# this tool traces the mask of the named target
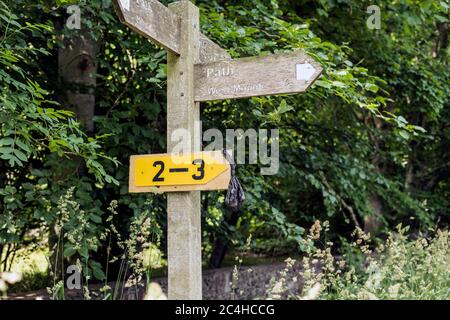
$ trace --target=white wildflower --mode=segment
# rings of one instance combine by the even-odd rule
[[[313,287],[309,289],[307,293],[302,299],[303,300],[316,300],[319,296],[321,292],[321,285],[320,283],[316,283]]]

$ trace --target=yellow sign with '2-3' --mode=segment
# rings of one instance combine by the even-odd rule
[[[156,188],[163,192],[178,191],[201,190],[212,190],[227,189],[230,178],[230,165],[219,150],[212,152],[203,152],[184,155],[161,154],[132,156],[130,163],[130,192],[152,192]]]

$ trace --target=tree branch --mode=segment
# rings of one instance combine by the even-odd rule
[[[357,228],[361,229],[361,227],[358,221],[355,213],[352,207],[348,204],[346,202],[330,185],[322,171],[320,174],[323,185],[330,190],[332,190],[336,197],[336,198],[349,213],[351,218],[353,222]]]

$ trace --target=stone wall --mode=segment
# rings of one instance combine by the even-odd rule
[[[277,287],[281,287],[281,292],[280,297],[285,299],[289,295],[298,295],[302,286],[300,274],[301,270],[299,264],[295,264],[290,268],[286,268],[286,263],[278,264],[264,265],[249,267],[242,267],[235,273],[233,268],[225,268],[203,271],[203,300],[230,300],[237,299],[241,300],[268,299],[268,290],[277,293]],[[126,299],[134,299],[143,297],[143,291],[137,292],[131,288],[127,292]],[[158,283],[167,295],[167,278],[156,278],[151,281]],[[276,284],[280,279],[284,279],[282,286]],[[285,275],[281,275],[285,271]]]
[[[282,292],[278,298],[285,299],[290,295],[298,295],[302,286],[301,275],[301,269],[299,264],[293,264],[291,268],[286,269],[286,263],[277,263],[279,264],[262,265],[250,267],[241,267],[234,277],[234,268],[225,268],[203,271],[203,300],[244,300],[265,299],[270,298],[268,291],[276,291],[279,286]],[[13,300],[48,300],[49,296],[45,289],[38,291],[20,294],[14,294],[8,297]],[[130,300],[143,299],[145,293],[142,286],[138,289],[132,288],[125,288],[123,299]],[[66,290],[66,299],[71,300],[80,300],[84,298],[81,290]],[[102,295],[98,292],[102,285],[90,285],[91,293],[92,299],[101,299]],[[151,280],[160,285],[167,296],[167,278],[162,277]],[[284,283],[280,286],[275,283],[284,278]],[[114,288],[117,283],[109,283],[110,287]]]

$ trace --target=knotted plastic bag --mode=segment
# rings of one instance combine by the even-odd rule
[[[244,191],[236,175],[236,165],[234,161],[230,156],[226,150],[223,150],[223,153],[226,159],[230,163],[231,169],[231,180],[229,185],[227,194],[225,200],[225,205],[232,210],[238,210],[244,201],[245,197]]]

